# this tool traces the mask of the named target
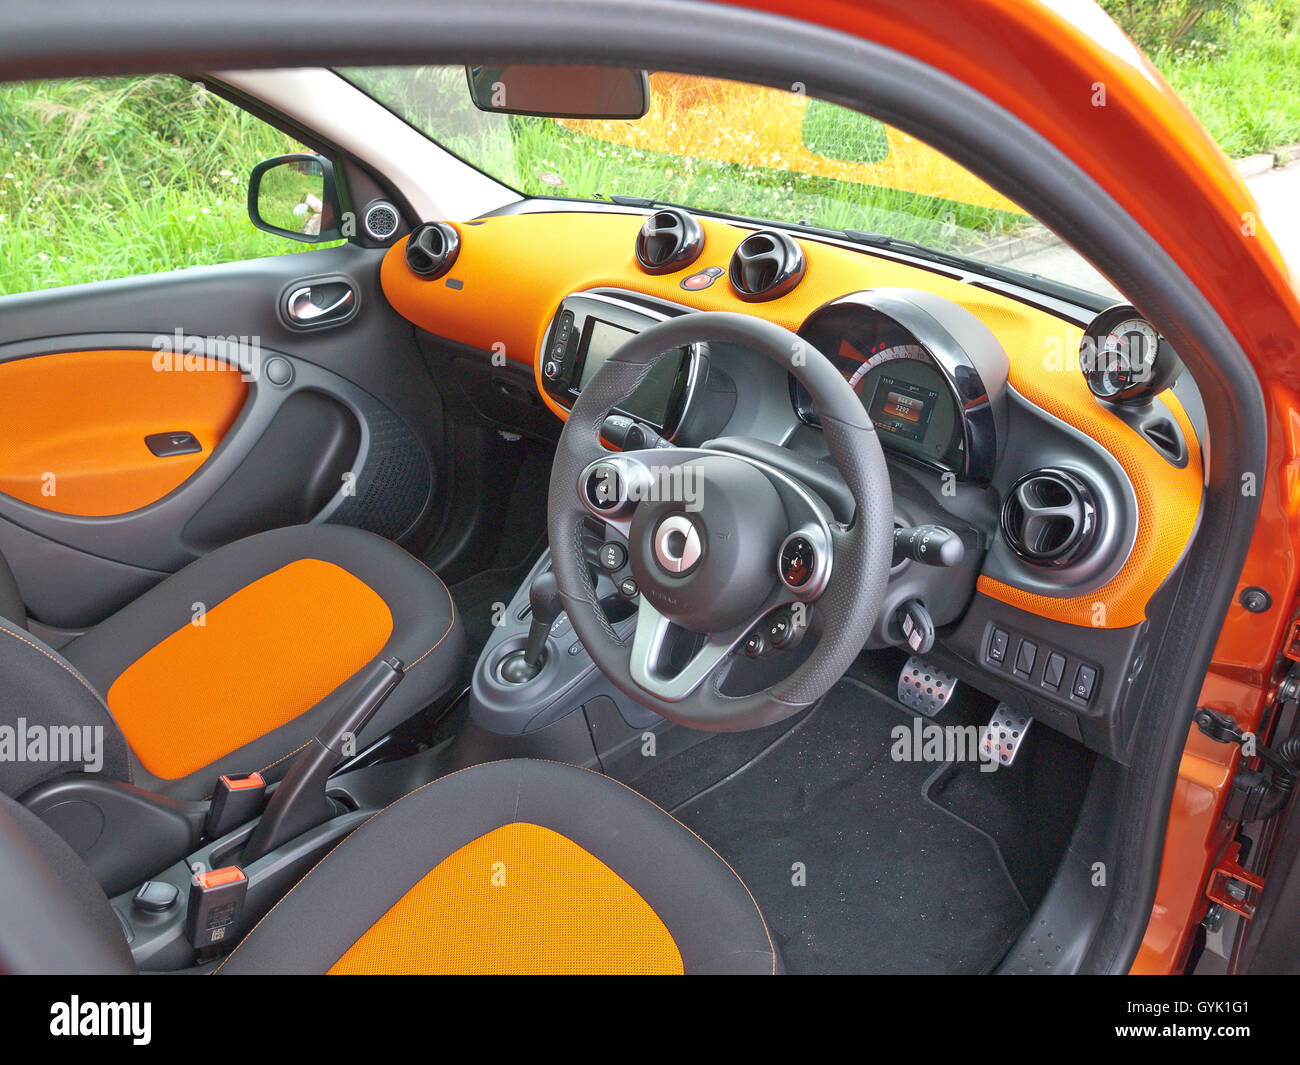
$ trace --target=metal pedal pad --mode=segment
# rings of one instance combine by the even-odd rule
[[[959,682],[955,677],[936,667],[919,656],[911,656],[904,665],[898,681],[898,698],[901,703],[919,714],[932,718],[950,701]]]
[[[981,752],[988,761],[995,761],[1004,767],[1012,764],[1032,722],[1029,715],[1017,712],[1005,703],[999,703],[981,737]]]

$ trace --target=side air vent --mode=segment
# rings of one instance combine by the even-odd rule
[[[648,217],[638,233],[635,246],[635,254],[640,267],[649,274],[661,274],[683,269],[696,261],[702,252],[705,238],[701,223],[693,216],[676,208],[657,211]]]
[[[367,237],[376,243],[387,244],[394,238],[400,223],[400,216],[396,206],[384,200],[375,200],[367,205],[362,214],[362,227]]]
[[[731,257],[729,265],[729,278],[732,288],[740,299],[750,302],[773,300],[788,293],[800,283],[806,270],[806,261],[802,248],[787,234],[769,230],[754,233],[742,240]]]
[[[405,260],[412,272],[423,278],[430,280],[443,276],[455,263],[460,247],[460,239],[456,229],[444,222],[430,222],[419,225],[409,236],[405,248]]]
[[[1020,478],[1012,487],[1003,506],[1001,520],[1003,535],[1010,547],[1021,559],[1035,566],[1063,567],[1079,559],[1092,544],[1097,527],[1097,513],[1093,493],[1083,481],[1073,474],[1059,468],[1043,468]]]

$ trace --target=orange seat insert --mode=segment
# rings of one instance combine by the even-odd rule
[[[386,602],[366,584],[339,566],[317,559],[301,559],[269,573],[204,611],[201,625],[189,620],[131,665],[110,686],[106,702],[134,752],[148,771],[165,780],[183,777],[292,720],[315,705],[375,657],[386,644],[394,624]]]
[[[498,827],[450,854],[414,885],[354,943],[330,969],[330,974],[682,974],[684,962],[665,924],[638,893],[604,863],[568,838],[539,825],[520,822]]]

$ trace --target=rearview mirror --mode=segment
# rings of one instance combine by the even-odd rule
[[[617,67],[513,64],[499,67],[475,66],[466,68],[470,93],[476,107],[487,112],[560,118],[589,119],[637,119],[645,116],[649,109],[648,77],[644,70]]]
[[[303,242],[316,243],[341,239],[340,222],[341,213],[336,190],[332,166],[329,161],[318,155],[304,153],[276,157],[257,164],[251,173],[248,197],[248,213],[253,225],[262,230]]]

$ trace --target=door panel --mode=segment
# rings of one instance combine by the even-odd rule
[[[0,298],[0,493],[0,542],[33,617],[48,625],[78,629],[101,619],[157,580],[230,539],[279,525],[327,521],[358,526],[415,546],[440,510],[442,401],[415,342],[414,329],[389,307],[377,285],[382,252],[346,245],[331,249]],[[321,277],[345,279],[355,289],[355,314],[336,324],[300,329],[283,313],[288,294]],[[194,432],[202,451],[156,459],[142,442],[149,433]],[[177,332],[190,351],[189,369],[159,369],[158,347],[175,348]],[[236,338],[256,356],[236,370],[209,370],[208,362],[231,362],[228,341]],[[55,496],[39,495],[43,472],[56,472]]]
[[[41,509],[64,515],[101,516],[122,514],[151,504],[179,486],[211,455],[243,407],[249,389],[237,370],[215,360],[196,360],[194,372],[159,372],[153,350],[93,350],[23,358],[0,364],[0,395],[5,396],[6,417],[0,421],[0,492]],[[146,443],[146,437],[183,431],[192,434],[197,451],[157,456]]]

